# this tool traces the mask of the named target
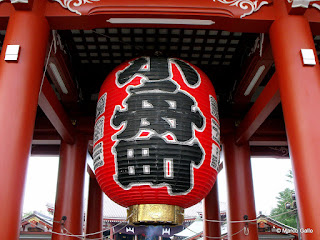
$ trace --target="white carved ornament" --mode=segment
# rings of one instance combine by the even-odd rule
[[[246,16],[250,15],[255,12],[256,12],[264,5],[266,5],[270,3],[269,1],[261,1],[260,4],[258,0],[253,1],[249,0],[217,0],[219,2],[224,3],[222,4],[227,4],[230,6],[234,6],[239,7],[244,10],[248,10],[249,11],[245,13],[240,16],[240,18],[244,18]],[[213,0],[213,2],[217,1],[215,0]]]
[[[250,56],[255,53],[257,49],[259,49],[259,53],[260,57],[262,57],[263,49],[264,37],[264,33],[260,33],[260,36],[257,38],[256,38],[254,46],[252,47],[250,53],[247,55]]]
[[[251,1],[253,0],[218,0],[216,1],[220,2],[224,4],[228,4],[230,6],[234,6],[239,7],[244,10],[248,10],[249,11],[240,16],[240,18],[250,15],[255,12],[259,10],[263,5],[265,5],[269,4],[270,0],[268,1],[261,1],[259,4],[259,0]],[[52,0],[58,2],[62,7],[66,8],[70,11],[75,13],[81,15],[81,13],[75,9],[73,9],[87,3],[99,2],[101,0]],[[217,0],[212,0],[214,2]],[[292,0],[287,0],[290,1]]]
[[[269,147],[269,149],[282,153],[282,156],[288,156],[289,154],[289,149],[286,147]]]
[[[308,8],[310,3],[311,3],[312,8],[313,7],[318,8],[316,9],[320,10],[320,1],[318,0],[286,0],[289,2],[287,3],[292,3],[292,8],[302,7],[304,8]],[[313,2],[318,2],[316,3],[312,3]]]
[[[58,2],[61,6],[69,10],[70,11],[75,13],[79,15],[83,15],[80,12],[73,8],[75,8],[87,3],[99,2],[101,0],[52,0]]]
[[[316,3],[313,3],[312,6],[319,10],[320,10],[320,5]]]

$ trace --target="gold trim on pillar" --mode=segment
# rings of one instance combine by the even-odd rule
[[[173,205],[161,204],[140,204],[138,205],[133,205],[128,208],[127,212],[128,216],[129,224],[138,225],[182,225],[184,218],[183,213],[184,215],[184,209],[181,207]]]

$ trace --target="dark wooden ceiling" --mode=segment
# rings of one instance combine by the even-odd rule
[[[188,61],[202,69],[210,78],[215,88],[219,100],[221,117],[225,117],[230,115],[227,109],[231,109],[229,105],[232,101],[232,93],[243,72],[243,68],[254,46],[259,34],[231,32],[223,31],[199,29],[137,28],[111,28],[107,29],[81,30],[70,30],[59,31],[65,50],[71,61],[71,69],[81,90],[82,96],[81,101],[82,109],[87,114],[93,116],[95,110],[93,104],[97,99],[100,86],[110,71],[121,63],[138,56],[159,54],[169,57],[177,57]]]
[[[181,58],[197,66],[207,74],[215,87],[218,99],[220,118],[223,126],[225,119],[231,120],[232,124],[236,125],[242,120],[274,73],[275,69],[273,63],[254,89],[249,100],[239,103],[235,92],[243,86],[245,76],[254,63],[253,59],[257,52],[262,51],[259,47],[260,34],[233,32],[214,30],[196,29],[160,28],[110,28],[108,29],[78,30],[61,30],[57,32],[61,43],[65,61],[72,80],[77,88],[77,101],[64,102],[59,93],[58,88],[50,78],[50,73],[47,76],[57,96],[70,119],[76,121],[79,117],[88,119],[92,125],[92,132],[95,112],[95,107],[100,87],[107,76],[116,66],[137,56],[156,55]],[[269,144],[275,139],[281,139],[275,145],[280,147],[286,145],[285,131],[284,127],[281,104],[279,104],[251,139],[252,155],[269,155],[282,157],[280,150],[270,149]],[[36,124],[35,136],[43,136],[44,131],[58,140],[59,136],[39,107]],[[34,151],[55,153],[58,149],[56,144],[46,146],[46,150],[42,151],[38,144],[33,146]],[[314,36],[318,56],[320,53],[320,36]],[[1,46],[6,31],[0,31]],[[268,46],[268,36],[260,47]],[[271,139],[265,142],[260,140],[267,136]],[[47,150],[52,148],[52,151]]]

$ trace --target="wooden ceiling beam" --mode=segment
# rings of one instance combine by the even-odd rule
[[[74,139],[75,131],[74,127],[71,122],[71,121],[66,113],[51,86],[47,78],[45,78],[43,82],[42,90],[40,94],[38,103],[40,107],[63,140],[70,144],[74,143]]]
[[[249,141],[249,145],[252,146],[288,146],[286,135],[285,134],[283,135],[262,135],[252,136]]]
[[[266,119],[252,137],[259,136],[286,136],[286,132],[284,120],[283,118],[273,119],[275,118],[270,118]]]
[[[14,0],[10,0],[13,6],[16,10],[31,10],[33,5],[34,0],[18,0],[20,1]]]
[[[255,49],[245,66],[247,66],[242,78],[242,79],[238,85],[234,94],[233,97],[235,104],[239,105],[245,105],[250,102],[253,95],[273,64],[273,58],[269,38],[263,40],[264,36],[260,35],[259,39],[257,39]]]
[[[60,136],[50,122],[45,116],[39,117],[39,114],[37,114],[37,118],[36,118],[33,136],[33,140],[38,141],[44,141],[48,140],[52,141],[61,140],[61,138]]]
[[[60,145],[32,145],[31,148],[31,155],[34,156],[58,156],[59,154],[60,149]]]
[[[246,115],[236,130],[236,143],[241,144],[244,142],[249,140],[250,138],[276,107],[280,102],[280,96],[278,84],[277,76],[278,75],[274,74],[260,95],[257,100]]]
[[[47,1],[45,14],[52,29],[88,29],[99,28],[122,27],[128,27],[128,24],[113,24],[106,21],[112,18],[126,17],[141,18],[180,18],[211,19],[215,22],[214,28],[218,30],[223,30],[241,32],[263,32],[267,33],[271,25],[275,18],[274,14],[275,10],[272,4],[265,5],[253,14],[241,18],[239,17],[251,8],[244,9],[230,5],[221,4],[217,1],[213,3],[209,1],[200,1],[195,2],[190,0],[177,2],[175,5],[169,6],[165,2],[157,1],[151,3],[150,1],[131,1],[127,0],[121,3],[115,0],[109,1],[99,1],[89,4],[82,3],[75,6],[70,4],[72,9],[78,11],[81,15],[71,11],[67,7],[64,2],[64,7],[56,1]],[[293,13],[300,14],[304,13],[311,25],[314,34],[320,33],[320,16],[319,11],[314,4],[320,5],[320,1],[312,1],[309,5],[309,9],[303,8],[292,8]],[[20,7],[19,3],[12,4],[7,0],[0,3],[0,29],[5,30],[11,13],[14,9],[13,5]],[[159,24],[144,24],[130,24],[130,27],[159,27]],[[29,0],[21,6],[29,8],[32,6],[32,0]],[[164,27],[176,27],[181,28],[181,25],[161,25]]]
[[[308,0],[292,0],[290,4],[289,1],[285,1],[288,12],[288,14],[293,15],[304,15],[308,8],[310,4],[310,1]]]
[[[47,71],[59,94],[63,103],[73,103],[79,100],[78,90],[74,82],[71,74],[69,70],[71,65],[67,63],[67,59],[66,54],[62,51],[61,46],[59,43],[59,36],[56,34],[54,34],[56,45],[52,51],[50,55]]]
[[[151,3],[150,1],[131,1],[127,0],[120,2],[116,0],[104,1],[99,1],[88,4],[82,3],[75,6],[66,4],[55,0],[46,5],[46,15],[50,25],[55,29],[86,29],[99,28],[122,27],[128,27],[128,24],[133,27],[159,27],[159,23],[144,23],[132,24],[132,21],[122,23],[114,20],[121,18],[138,18],[189,19],[212,21],[208,26],[201,23],[198,25],[192,25],[196,28],[212,28],[211,23],[217,31],[221,29],[229,31],[250,32],[267,32],[274,19],[274,11],[272,1],[264,1],[258,11],[253,11],[254,7],[253,5],[247,8],[236,6],[226,2],[200,0],[196,2],[191,0],[181,1],[177,1],[169,6],[168,4],[160,0],[156,0]],[[161,27],[169,27],[180,28],[185,26],[181,23],[173,24],[161,24]],[[184,25],[188,28],[191,26]],[[262,3],[260,0],[258,4]]]
[[[283,146],[279,145],[280,146],[250,146],[250,149],[251,157],[262,157],[267,158],[265,157],[272,158],[289,158],[289,150],[287,146]]]
[[[33,140],[38,141],[55,140],[59,140],[62,138],[61,137],[51,123],[47,118],[43,116],[41,117],[38,116],[36,120],[33,137]],[[91,137],[91,139],[93,138],[94,126],[94,121],[95,121],[94,117],[78,117],[76,121],[74,119],[73,123],[76,125],[74,127],[77,132],[77,133]],[[90,142],[92,146],[92,140],[88,141]]]

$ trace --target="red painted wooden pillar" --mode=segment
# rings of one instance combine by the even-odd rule
[[[12,10],[8,25],[0,58],[0,157],[0,222],[0,239],[18,239],[25,181],[27,164],[32,138],[37,107],[38,98],[43,71],[44,62],[49,32],[49,26],[43,14],[43,8],[46,1],[35,1],[34,6],[32,11],[18,11]],[[20,45],[20,52],[18,61],[12,62],[7,62],[4,60],[6,49],[8,44],[15,45]]]
[[[216,180],[216,182],[207,196],[205,197],[204,202],[204,219],[207,220],[216,220],[220,221],[221,220],[220,215],[219,200],[218,193],[218,180]],[[215,222],[205,221],[204,226],[204,235],[206,240],[210,240],[213,238],[217,238],[221,237],[221,226],[220,222]]]
[[[60,155],[59,170],[57,188],[55,207],[53,229],[54,232],[61,232],[61,230],[66,233],[65,229],[74,235],[79,235],[83,234],[83,202],[84,186],[86,163],[87,146],[88,142],[86,137],[78,135],[73,145],[70,145],[62,141],[60,148]],[[52,240],[61,240],[80,239],[75,237],[68,237],[55,234],[52,234]],[[59,223],[64,215],[67,218],[63,226]]]
[[[272,25],[270,31],[270,36],[276,69],[278,76],[281,99],[288,140],[294,175],[299,216],[301,227],[305,229],[309,228],[313,230],[313,233],[303,233],[301,237],[305,240],[320,239],[320,226],[319,222],[320,214],[320,164],[319,157],[320,153],[319,149],[320,143],[320,127],[319,123],[320,115],[320,69],[312,35],[308,21],[302,16],[288,16],[284,7],[281,1],[276,1],[275,6],[277,9],[277,18]],[[316,57],[316,66],[304,66],[302,60],[300,49],[312,49]]]
[[[112,223],[108,224],[108,226],[110,230],[110,237],[109,235],[110,240],[116,240],[116,235],[114,235],[114,230],[112,224],[110,224]]]
[[[225,165],[228,193],[228,209],[227,213],[228,225],[228,240],[258,240],[257,226],[256,222],[249,223],[247,226],[249,229],[249,234],[246,236],[243,230],[238,234],[231,236],[246,227],[246,223],[232,223],[229,221],[243,221],[245,214],[249,220],[256,219],[256,215],[255,206],[253,185],[250,155],[250,148],[248,142],[238,147],[235,143],[234,135],[231,134],[226,136],[223,142],[224,143]]]
[[[102,235],[103,219],[103,194],[101,189],[96,179],[97,178],[90,178],[89,189],[88,208],[87,213],[86,230],[86,234],[96,233],[97,232],[101,232],[98,234],[96,234],[92,235],[86,237],[90,239],[102,238],[103,233]]]

